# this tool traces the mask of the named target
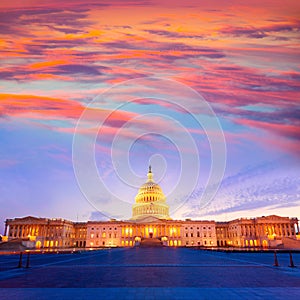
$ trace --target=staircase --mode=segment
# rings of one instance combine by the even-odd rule
[[[156,238],[145,238],[141,240],[140,248],[141,247],[162,247],[163,245],[160,239]]]

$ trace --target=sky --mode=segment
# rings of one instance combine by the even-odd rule
[[[243,217],[255,217],[273,214],[300,218],[300,63],[300,24],[299,20],[300,4],[298,0],[208,1],[158,1],[154,0],[134,1],[85,1],[81,0],[61,1],[4,1],[0,3],[0,230],[2,233],[5,219],[30,215],[38,217],[63,218],[75,221],[104,220],[108,218],[127,219],[131,218],[131,206],[141,184],[146,181],[147,165],[151,164],[155,179],[163,188],[173,219],[194,219],[227,220]]]

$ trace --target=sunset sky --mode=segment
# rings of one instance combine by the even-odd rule
[[[231,1],[167,1],[149,0],[117,1],[50,0],[13,1],[1,0],[0,7],[0,209],[1,234],[5,219],[29,215],[54,218],[59,217],[77,221],[95,220],[109,218],[128,219],[131,215],[131,207],[139,185],[145,181],[149,163],[151,163],[154,175],[166,194],[172,217],[176,219],[187,218],[225,220],[274,214],[300,218],[300,20],[300,2],[296,0],[280,1],[275,0]],[[222,179],[207,183],[213,165],[222,175]],[[207,200],[203,192],[208,187],[218,187],[212,199]],[[218,145],[215,159],[211,148],[214,140]],[[98,178],[89,163],[95,160]],[[212,109],[213,115],[208,114],[203,103]],[[223,175],[222,161],[225,156],[226,166]],[[226,153],[222,152],[222,143],[226,141]]]

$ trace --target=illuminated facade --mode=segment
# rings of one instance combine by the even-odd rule
[[[23,218],[7,219],[5,225],[5,230],[4,235],[8,234],[8,240],[17,238],[24,239],[28,239],[33,242],[35,242],[35,248],[58,248],[73,247],[73,240],[75,236],[75,231],[77,226],[73,222],[66,220],[60,219],[56,219],[38,218],[29,216]]]
[[[32,241],[36,248],[62,248],[75,247],[79,248],[118,247],[128,247],[148,245],[181,246],[190,247],[194,246],[211,247],[286,247],[291,244],[293,248],[300,248],[300,235],[297,241],[297,232],[299,235],[299,227],[297,218],[293,218],[274,216],[262,217],[251,219],[238,219],[227,222],[201,221],[188,219],[184,220],[172,220],[169,215],[169,207],[166,202],[166,198],[160,186],[154,182],[151,167],[149,167],[148,178],[147,182],[141,186],[135,199],[132,210],[132,219],[125,221],[121,221],[113,219],[109,221],[103,221],[73,222],[61,219],[51,219],[30,217],[10,219],[6,219],[4,236],[8,235],[8,240],[17,239],[26,239]]]
[[[253,247],[277,247],[284,244],[289,244],[289,239],[297,240],[297,232],[299,236],[299,226],[297,218],[291,218],[272,215],[249,219],[243,218],[234,220],[227,222],[220,222],[216,223],[216,233],[218,246]]]

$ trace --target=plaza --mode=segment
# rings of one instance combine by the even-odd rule
[[[187,248],[151,247],[137,248],[119,248],[69,253],[65,254],[57,253],[48,253],[30,254],[30,268],[26,268],[27,254],[23,255],[23,268],[17,268],[19,260],[19,255],[0,255],[0,287],[1,299],[96,299],[239,299],[300,299],[300,253],[293,253],[294,268],[289,267],[290,263],[290,257],[288,252],[281,252],[277,254],[279,266],[274,266],[274,252],[252,252],[212,251]]]

